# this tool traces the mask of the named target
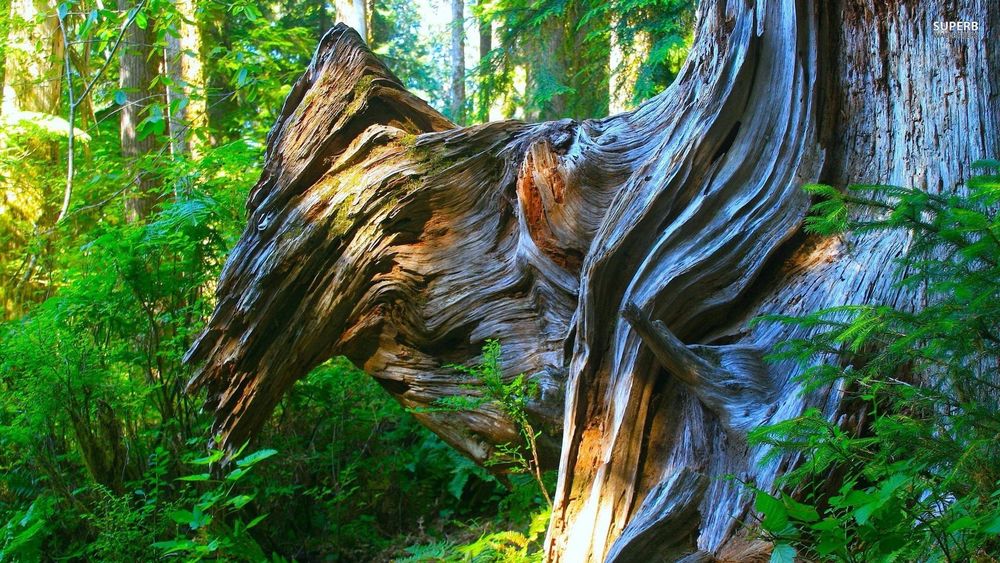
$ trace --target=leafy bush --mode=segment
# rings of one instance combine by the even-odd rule
[[[190,509],[177,509],[169,512],[168,517],[180,526],[180,535],[174,539],[155,543],[153,547],[161,550],[163,555],[187,555],[186,560],[199,561],[205,558],[220,558],[250,561],[266,560],[265,554],[249,532],[265,518],[266,514],[258,515],[245,522],[241,513],[243,508],[255,500],[259,492],[253,489],[237,493],[238,488],[256,465],[278,453],[272,449],[259,450],[240,457],[245,446],[233,454],[234,462],[227,464],[225,474],[214,480],[209,472],[186,475],[177,479],[188,483],[209,485]],[[214,449],[210,455],[193,460],[191,464],[208,469],[213,465],[223,461],[226,452]]]
[[[258,443],[282,450],[281,459],[262,469],[258,476],[265,484],[260,500],[260,510],[282,525],[258,531],[262,544],[279,553],[293,553],[306,539],[310,553],[346,559],[371,559],[386,550],[394,554],[399,544],[405,545],[443,532],[454,520],[473,519],[495,513],[506,492],[496,480],[418,423],[372,379],[341,357],[322,365],[297,384],[280,405]]]
[[[997,371],[1000,351],[1000,175],[982,175],[969,180],[966,194],[934,195],[920,190],[880,186],[853,186],[844,194],[828,186],[809,186],[808,191],[826,198],[815,205],[807,228],[822,235],[905,230],[913,236],[909,250],[897,265],[899,288],[926,297],[926,304],[916,312],[877,304],[826,309],[801,318],[770,318],[811,328],[815,337],[785,343],[775,354],[778,359],[797,359],[807,366],[802,376],[808,389],[839,384],[847,406],[860,407],[861,418],[854,417],[845,424],[831,422],[815,409],[797,418],[755,431],[753,441],[774,447],[774,453],[798,453],[802,462],[782,478],[777,496],[758,490],[756,505],[764,534],[777,543],[771,560],[787,560],[796,553],[807,558],[855,561],[922,560],[988,560],[1000,550],[1000,419]],[[998,170],[1000,161],[982,161],[976,167]]]

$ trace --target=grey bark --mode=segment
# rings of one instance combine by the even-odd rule
[[[204,93],[204,78],[200,57],[201,43],[200,30],[196,18],[193,0],[172,0],[180,16],[175,27],[176,35],[167,33],[164,60],[165,71],[171,82],[166,89],[166,100],[168,105],[169,127],[172,154],[196,153],[200,145],[199,139],[194,135],[206,125],[207,120]]]
[[[184,92],[181,64],[182,58],[181,38],[168,34],[166,38],[166,46],[164,50],[164,56],[165,74],[169,77],[170,81],[165,90],[168,109],[168,124],[171,152],[174,156],[188,153],[188,148],[185,132],[186,128],[185,123],[184,111],[173,109],[187,102],[187,97]]]

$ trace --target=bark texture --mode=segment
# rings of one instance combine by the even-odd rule
[[[451,53],[450,115],[458,124],[464,122],[465,98],[465,33],[464,0],[451,0]]]
[[[167,33],[164,61],[166,71],[170,79],[170,84],[165,88],[169,114],[169,127],[171,142],[171,152],[176,155],[187,153],[197,155],[200,141],[193,133],[202,131],[207,121],[202,64],[198,55],[201,50],[201,40],[200,29],[196,22],[193,0],[172,0],[178,15],[175,25],[176,35]]]
[[[155,135],[141,135],[138,126],[147,116],[148,108],[155,103],[163,104],[163,89],[152,84],[163,56],[153,56],[155,39],[152,22],[147,22],[145,29],[133,22],[124,33],[120,56],[119,75],[120,86],[125,94],[126,101],[120,112],[120,136],[122,157],[136,160],[157,150],[158,144]],[[156,201],[156,180],[136,166],[137,171],[131,181],[131,188],[127,193],[125,201],[126,215],[129,220],[136,221],[148,215]],[[134,0],[118,0],[118,10],[126,12],[136,7]]]
[[[996,41],[1000,8],[983,0],[956,7],[891,2],[765,2],[706,0],[700,8],[695,46],[673,87],[631,112],[597,120],[528,124],[510,121],[459,129],[405,90],[351,30],[339,25],[325,36],[308,71],[294,87],[269,138],[264,172],[248,203],[249,225],[220,277],[217,310],[188,357],[202,366],[190,386],[206,388],[223,444],[237,445],[254,433],[290,384],[331,355],[344,354],[363,367],[405,406],[427,406],[439,397],[469,392],[449,364],[475,362],[485,338],[501,339],[504,374],[527,373],[543,390],[531,411],[533,425],[544,430],[543,457],[561,469],[546,549],[553,561],[753,560],[769,548],[743,536],[749,498],[722,475],[735,474],[766,489],[791,460],[762,461],[765,452],[747,445],[746,430],[818,406],[833,418],[842,414],[837,388],[802,394],[795,365],[763,363],[762,353],[779,340],[809,335],[802,328],[746,322],[763,313],[797,314],[844,303],[877,302],[907,306],[916,298],[892,288],[891,261],[908,244],[904,236],[871,235],[850,240],[806,238],[799,231],[809,203],[799,187],[810,181],[885,183],[948,191],[968,175],[968,162],[998,153],[998,55],[981,46]],[[479,462],[516,434],[511,422],[489,405],[472,412],[418,414],[423,423]],[[933,20],[984,21],[985,38],[933,38]]]

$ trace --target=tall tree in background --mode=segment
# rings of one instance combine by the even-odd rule
[[[635,91],[638,80],[643,54],[648,54],[649,46],[648,32],[640,31],[633,35],[631,45],[621,32],[622,25],[620,17],[615,16],[610,23],[609,96],[609,110],[613,112],[625,111],[633,106]]]
[[[493,48],[493,28],[491,19],[483,14],[477,15],[479,42],[479,53],[477,69],[477,75],[478,87],[476,91],[476,99],[474,111],[475,117],[478,121],[487,121],[490,117],[490,108],[493,98],[492,85],[490,81],[490,54]]]
[[[3,112],[28,111],[57,114],[61,92],[63,45],[55,9],[55,2],[48,0],[11,0],[2,6],[9,10],[6,33],[4,53]]]
[[[428,98],[440,103],[445,102],[448,92],[440,84],[441,77],[447,74],[447,63],[437,66],[438,61],[431,57],[432,40],[422,33],[421,16],[417,4],[409,0],[381,0],[370,4],[369,47],[380,56],[409,87],[425,92]]]
[[[607,28],[608,14],[602,3],[585,0],[546,0],[534,3],[510,0],[477,7],[478,12],[497,24],[499,44],[502,49],[493,55],[479,78],[481,92],[492,98],[505,97],[506,115],[521,115],[528,120],[543,120],[569,117],[577,119],[606,115],[608,108],[607,94],[609,43]]]
[[[465,87],[465,57],[464,0],[451,0],[450,50],[451,70],[450,102],[449,106],[452,119],[457,123],[464,123]]]
[[[120,139],[122,156],[133,163],[125,200],[126,216],[134,222],[147,216],[155,203],[157,180],[152,174],[144,170],[141,162],[142,158],[155,152],[160,146],[154,131],[164,132],[163,100],[160,88],[154,84],[163,57],[156,57],[155,39],[152,22],[146,16],[142,16],[126,29],[123,39],[119,68],[120,87],[124,94],[125,102],[120,113]],[[143,9],[142,5],[132,0],[118,0],[118,9],[125,14],[134,9]]]
[[[606,13],[596,12],[590,9],[586,2],[577,2],[567,5],[564,25],[567,37],[563,52],[566,58],[567,73],[563,80],[568,90],[561,95],[567,100],[564,117],[579,119],[608,115],[609,111],[609,86],[610,38],[608,17]]]
[[[46,286],[38,272],[46,270],[45,261],[36,250],[26,250],[42,228],[52,224],[57,214],[51,196],[57,191],[46,180],[52,179],[60,161],[58,135],[32,136],[30,132],[46,123],[55,124],[49,117],[59,114],[65,52],[54,3],[46,0],[12,0],[0,2],[3,20],[0,24],[3,45],[2,103],[0,107],[1,127],[14,138],[0,143],[4,161],[15,153],[16,173],[0,175],[0,240],[1,281],[0,286],[0,319],[17,317],[31,304],[44,298]]]
[[[336,8],[337,21],[342,22],[355,29],[366,42],[370,40],[368,25],[368,8],[366,0],[336,0],[335,4]]]
[[[192,153],[196,155],[203,140],[199,136],[207,123],[206,104],[204,89],[203,65],[200,58],[201,48],[201,31],[196,19],[194,0],[171,0],[174,7],[173,17],[166,35],[166,44],[164,56],[165,70],[168,77],[166,93],[172,154]]]
[[[233,50],[233,19],[229,11],[211,5],[209,16],[202,21],[202,36],[204,40],[200,51],[206,87],[206,108],[210,145],[217,146],[237,138],[232,121],[232,116],[237,113],[238,104],[230,83],[230,73],[221,62],[219,54]]]
[[[528,40],[524,42],[525,56],[528,68],[526,117],[531,120],[538,121],[557,119],[566,116],[567,110],[567,59],[566,47],[567,35],[566,25],[561,16],[561,12],[556,12],[544,18],[536,34],[529,35]]]

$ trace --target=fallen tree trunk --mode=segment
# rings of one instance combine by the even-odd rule
[[[220,277],[217,309],[188,358],[203,365],[190,386],[206,387],[223,445],[233,446],[253,435],[291,384],[333,354],[344,354],[363,367],[406,407],[429,406],[439,398],[470,392],[450,363],[474,364],[486,338],[502,341],[504,375],[527,374],[541,384],[541,396],[531,407],[532,424],[543,430],[542,459],[561,470],[546,548],[550,560],[747,559],[768,549],[744,533],[748,500],[736,484],[718,477],[733,473],[766,489],[789,460],[762,461],[764,452],[746,443],[746,430],[818,406],[833,418],[842,410],[836,388],[802,395],[793,364],[766,364],[761,355],[778,340],[809,335],[803,328],[746,322],[763,313],[799,314],[827,306],[874,301],[904,306],[914,298],[895,289],[888,273],[907,242],[901,235],[819,240],[799,234],[809,201],[800,189],[804,182],[914,184],[935,192],[950,190],[967,174],[967,163],[998,152],[1000,90],[997,52],[982,48],[997,39],[1000,7],[982,1],[955,8],[897,2],[706,2],[700,8],[695,46],[673,87],[632,112],[592,121],[503,122],[459,129],[407,91],[348,28],[337,26],[324,38],[309,69],[293,89],[269,138],[264,172],[248,203],[249,224]],[[518,431],[501,412],[487,405],[474,411],[417,413],[422,422],[471,458],[482,462]],[[981,38],[934,37],[932,21],[980,21]]]

